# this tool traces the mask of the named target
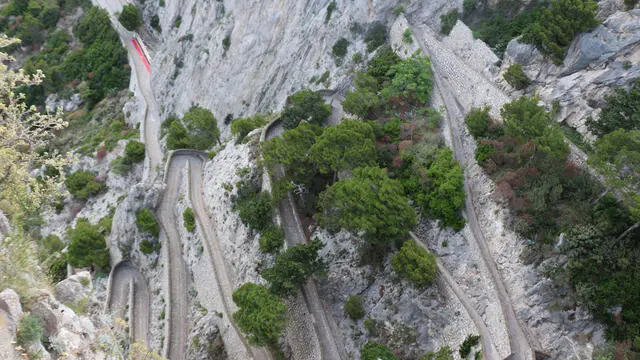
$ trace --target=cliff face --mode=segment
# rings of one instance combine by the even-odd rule
[[[280,107],[290,94],[303,87],[315,89],[343,87],[356,66],[352,60],[353,54],[360,52],[366,60],[367,53],[364,41],[367,25],[375,21],[390,22],[395,16],[393,9],[398,6],[397,1],[381,0],[357,0],[346,2],[339,2],[326,23],[329,0],[287,1],[274,0],[258,1],[218,1],[184,0],[166,2],[165,7],[160,7],[154,2],[146,2],[145,17],[150,19],[155,13],[159,16],[162,34],[149,29],[157,37],[156,46],[152,45],[153,69],[163,69],[152,73],[152,82],[158,102],[164,105],[164,113],[185,111],[194,103],[210,108],[221,123],[227,114],[239,116],[260,111],[273,111]],[[435,1],[404,5],[406,14],[419,23],[437,25],[440,14],[461,5],[461,1],[445,2]],[[343,36],[350,44],[342,66],[337,66],[331,54],[332,46]],[[328,71],[327,81],[311,82],[312,78],[319,79]],[[222,44],[227,35],[229,39],[228,49]]]

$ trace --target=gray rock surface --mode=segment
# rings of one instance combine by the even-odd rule
[[[20,301],[18,294],[12,289],[4,289],[0,294],[0,310],[5,311],[9,318],[15,322],[17,322],[23,313],[22,307]]]
[[[92,285],[90,273],[87,271],[83,271],[73,275],[55,285],[54,292],[57,300],[64,303],[77,304],[81,301],[86,300],[90,295],[93,287]]]

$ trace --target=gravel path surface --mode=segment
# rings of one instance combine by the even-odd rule
[[[445,118],[449,123],[452,132],[453,148],[456,158],[464,168],[470,161],[461,150],[460,135],[453,133],[455,128],[450,123],[462,123],[465,112],[469,110],[469,105],[464,106],[460,103],[474,104],[485,99],[491,99],[493,112],[500,108],[509,98],[469,67],[464,65],[453,53],[445,48],[435,37],[429,29],[414,29],[414,33],[425,55],[430,56],[434,70],[434,81],[440,90],[441,95],[447,108],[447,114]],[[473,203],[472,194],[469,183],[465,175],[466,210],[465,214],[472,234],[471,238],[476,242],[486,266],[496,287],[502,310],[507,326],[509,336],[511,351],[515,359],[529,360],[533,358],[532,349],[516,317],[509,295],[493,258],[488,248],[486,240],[478,224],[477,217]],[[462,84],[470,84],[477,89],[471,89],[465,95],[461,94]],[[474,93],[479,91],[484,92],[484,96],[474,96],[479,100],[467,101],[463,98],[473,97]]]
[[[309,311],[314,320],[314,324],[321,348],[322,359],[348,359],[339,336],[338,328],[330,314],[325,308],[320,299],[314,282],[310,280],[302,287],[302,292]],[[288,198],[279,202],[279,209],[285,234],[285,239],[288,246],[293,246],[306,243],[306,237],[296,213],[292,206],[293,203],[292,194],[288,192]],[[277,122],[267,130],[266,140],[280,135],[283,131],[282,126]],[[282,176],[280,167],[279,172],[276,176]]]
[[[232,321],[232,314],[238,309],[232,299],[233,288],[221,246],[216,236],[215,227],[204,206],[202,181],[203,177],[203,160],[197,156],[191,155],[184,156],[180,155],[190,162],[189,195],[197,223],[197,229],[202,239],[207,254],[214,269],[214,276],[218,289],[218,293],[221,298],[223,306],[222,322],[226,323],[228,331],[225,337],[225,345],[230,359],[244,360],[250,358],[249,353],[254,359],[261,360],[273,359],[272,355],[264,348],[250,346]],[[176,159],[175,155],[172,159]]]
[[[135,267],[130,262],[126,261],[117,265],[112,274],[112,287],[108,307],[112,313],[119,317],[124,318],[128,316],[127,306],[131,307],[132,313],[135,315],[132,322],[130,318],[130,326],[133,342],[140,342],[148,344],[150,304],[150,296],[148,286],[146,281]],[[133,283],[135,296],[130,300],[130,284]]]

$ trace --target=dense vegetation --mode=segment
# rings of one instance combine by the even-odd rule
[[[147,207],[139,210],[135,212],[136,218],[136,224],[139,231],[143,233],[148,233],[154,237],[158,237],[160,232],[159,225],[156,218],[151,211]]]
[[[166,140],[167,148],[172,150],[179,149],[185,149],[206,150],[219,142],[220,138],[220,132],[218,128],[216,119],[210,110],[199,107],[193,107],[183,116],[182,120],[173,115],[168,117],[162,124],[163,129],[167,129],[167,136]]]
[[[360,295],[350,295],[347,300],[344,307],[345,308],[345,312],[351,319],[356,320],[362,319],[365,315],[365,311],[362,304],[362,300]]]
[[[537,98],[523,97],[504,106],[501,112],[505,126],[496,126],[488,116],[477,116],[478,112],[472,114],[476,119],[467,121],[475,130],[470,131],[478,138],[477,160],[496,182],[498,195],[507,202],[515,218],[514,230],[533,241],[524,256],[528,261],[539,261],[550,255],[559,235],[565,233],[560,252],[569,258],[567,263],[552,263],[546,269],[547,275],[554,279],[556,286],[566,289],[570,295],[564,299],[563,306],[570,307],[578,304],[590,310],[594,316],[609,325],[608,337],[615,340],[640,339],[640,297],[640,257],[634,240],[638,235],[637,223],[640,219],[637,191],[640,177],[635,169],[640,168],[640,131],[620,129],[610,132],[597,140],[589,162],[604,175],[607,185],[618,190],[605,192],[603,186],[588,173],[567,160],[568,148],[558,125],[538,102]],[[616,116],[603,112],[604,116],[596,122],[601,129],[618,124]],[[620,103],[612,102],[623,113],[633,111]],[[627,93],[619,92],[612,96],[626,97]]]
[[[97,180],[95,175],[89,171],[79,170],[68,175],[65,181],[65,185],[68,191],[76,198],[80,200],[85,200],[98,194],[105,190],[106,190],[106,185],[98,181]]]
[[[295,93],[287,98],[287,105],[281,116],[282,125],[286,129],[292,129],[296,127],[303,121],[313,124],[322,125],[328,119],[331,114],[331,106],[325,103],[320,93],[306,88]]]
[[[285,315],[287,307],[278,297],[270,293],[268,289],[264,286],[252,283],[245,283],[234,291],[232,298],[235,303],[239,308],[237,312],[233,314],[233,319],[237,323],[239,328],[246,334],[249,342],[254,345],[261,346],[268,345],[272,347],[277,347],[278,340],[286,324],[286,320]]]
[[[259,114],[257,114],[251,117],[236,119],[232,121],[231,126],[231,131],[232,135],[237,136],[237,141],[242,142],[246,136],[248,134],[255,129],[263,126],[267,123],[267,119],[263,116]]]
[[[453,9],[455,10],[452,10],[446,14],[440,16],[441,26],[441,33],[446,34],[444,35],[449,35],[451,31],[460,17],[460,15],[457,9]]]
[[[480,336],[478,335],[470,335],[465,338],[465,339],[461,345],[459,351],[459,353],[462,359],[466,359],[470,355],[472,348],[478,344],[479,342]]]
[[[334,58],[337,66],[341,65],[347,53],[349,44],[350,44],[348,40],[344,38],[341,38],[333,45],[332,50],[332,55]]]
[[[588,128],[594,135],[603,136],[618,129],[631,130],[640,130],[640,80],[636,80],[628,91],[623,88],[617,89],[611,94],[605,97],[606,105],[603,107],[598,119],[588,118],[586,123]]]
[[[417,244],[412,240],[407,240],[402,246],[399,252],[393,257],[391,261],[394,271],[405,277],[418,287],[430,285],[435,280],[436,268],[436,263],[435,256],[422,247]]]
[[[186,208],[183,212],[183,217],[184,225],[187,231],[192,232],[194,231],[196,224],[195,220],[195,216],[192,208],[188,207],[190,208]]]
[[[465,10],[464,19],[474,31],[474,35],[486,42],[499,56],[503,54],[509,41],[523,34],[522,41],[534,44],[541,52],[557,63],[561,63],[569,44],[577,34],[590,30],[598,24],[596,17],[597,3],[592,0],[555,0],[539,2],[532,2],[521,10],[522,4],[509,0],[503,0],[492,9],[486,6]]]
[[[133,31],[139,27],[142,23],[142,16],[140,11],[133,3],[124,5],[120,14],[118,18],[119,22],[123,25],[124,28],[130,31]]]
[[[503,75],[504,78],[507,83],[517,90],[522,90],[529,86],[530,81],[524,72],[523,72],[521,64],[512,64]]]
[[[365,36],[365,42],[367,45],[367,51],[371,53],[387,42],[388,33],[385,25],[379,22],[373,22],[369,27]]]
[[[261,233],[259,241],[259,246],[261,251],[267,253],[274,253],[278,251],[282,246],[284,242],[284,231],[281,226],[271,225],[264,229]]]
[[[361,350],[361,360],[397,360],[391,349],[381,344],[374,342],[370,341],[365,344]]]
[[[275,262],[273,266],[262,271],[261,275],[270,285],[269,290],[273,293],[279,296],[287,296],[295,294],[297,289],[304,284],[309,277],[315,274],[320,274],[324,272],[326,265],[317,253],[323,246],[319,240],[315,240],[308,244],[299,244],[288,248],[283,252],[276,256]]]
[[[105,269],[109,267],[109,251],[106,246],[104,230],[98,225],[92,225],[87,219],[81,218],[77,220],[75,228],[68,228],[67,235],[69,241],[68,254],[68,260],[71,265],[79,267],[95,266],[99,268]]]

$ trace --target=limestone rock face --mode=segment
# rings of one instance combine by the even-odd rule
[[[519,43],[516,38],[509,43],[502,66],[502,72],[513,63],[522,63],[524,72],[536,84],[530,90],[536,90],[538,94],[547,104],[558,103],[560,110],[556,120],[560,122],[564,121],[584,135],[591,138],[585,124],[587,117],[597,115],[603,99],[613,88],[630,86],[631,81],[640,77],[640,8],[625,12],[615,12],[591,32],[579,35],[572,44],[562,65],[556,66],[550,61],[543,58],[531,45]]]
[[[92,289],[91,277],[88,271],[82,271],[82,272],[75,274],[60,282],[55,287],[55,295],[59,302],[76,304],[80,301],[89,297]]]
[[[488,45],[481,40],[474,38],[471,29],[465,25],[462,21],[458,20],[449,35],[443,38],[443,44],[454,51],[457,56],[475,70],[483,75],[491,77],[497,73],[499,69],[497,65],[500,59],[496,56]]]
[[[17,321],[22,316],[23,312],[19,297],[15,291],[11,289],[4,289],[0,294],[0,310],[5,311],[8,316],[14,321]]]

